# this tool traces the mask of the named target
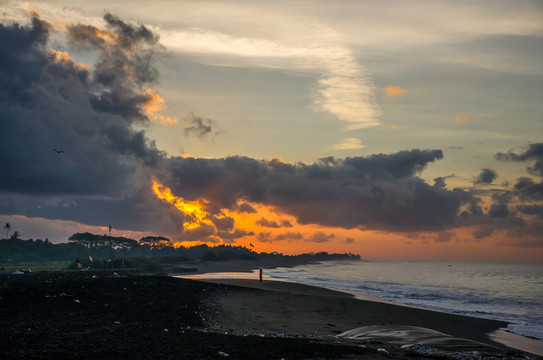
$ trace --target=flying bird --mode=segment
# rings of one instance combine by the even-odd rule
[[[252,247],[253,247],[255,246],[251,243],[248,244]]]
[[[64,151],[62,150],[52,149],[58,154],[64,153]]]

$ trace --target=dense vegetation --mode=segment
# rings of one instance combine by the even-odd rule
[[[245,247],[225,245],[214,246],[202,245],[186,248],[181,246],[175,247],[168,238],[157,236],[144,237],[138,241],[129,238],[87,233],[75,233],[69,238],[67,243],[53,244],[47,240],[20,239],[18,233],[14,233],[9,239],[0,239],[0,263],[35,261],[57,261],[61,260],[72,261],[77,258],[86,263],[90,261],[89,254],[92,258],[113,261],[120,260],[132,262],[136,259],[154,258],[159,257],[166,261],[171,260],[215,261],[241,259],[258,259],[284,257],[321,261],[328,260],[352,259],[353,260],[360,259],[360,255],[346,254],[329,254],[325,252],[289,256],[278,253],[258,253]]]

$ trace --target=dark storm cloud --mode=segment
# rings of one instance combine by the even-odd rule
[[[543,200],[543,182],[537,183],[533,181],[533,179],[526,177],[522,177],[517,180],[517,182],[514,187],[519,193],[519,197],[524,200]]]
[[[335,238],[335,234],[327,234],[321,231],[317,231],[319,232],[315,232],[310,238],[305,241],[309,242],[322,243],[327,242],[334,238]]]
[[[168,168],[171,178],[164,180],[174,193],[190,200],[202,197],[222,208],[235,208],[238,199],[276,206],[288,214],[295,216],[300,224],[310,223],[348,228],[386,229],[392,231],[438,230],[454,225],[460,206],[472,199],[469,194],[461,190],[450,191],[441,187],[430,186],[416,175],[429,163],[442,157],[441,150],[410,150],[387,155],[381,154],[364,157],[355,157],[343,159],[325,158],[312,165],[284,163],[276,159],[268,162],[242,157],[232,157],[221,159],[171,158],[168,162]]]
[[[508,206],[505,204],[492,204],[488,213],[491,218],[505,218],[505,217],[509,216],[510,212]]]
[[[530,144],[528,148],[524,153],[518,154],[512,152],[506,153],[499,153],[495,155],[496,159],[506,161],[513,161],[522,162],[533,161],[533,165],[527,167],[528,173],[543,178],[543,143],[536,143],[534,144]],[[537,184],[533,179],[526,177],[520,177],[514,186],[515,190],[518,191],[520,199],[526,201],[534,200],[534,201],[543,199],[543,180]]]
[[[483,226],[479,226],[472,234],[475,239],[484,239],[488,237],[494,233],[496,229],[495,227],[487,225]]]
[[[155,196],[148,188],[144,187],[130,192],[126,197],[116,198],[90,197],[56,197],[52,198],[36,197],[24,197],[20,195],[5,195],[1,197],[0,206],[0,213],[7,214],[11,213],[22,214],[29,217],[36,217],[54,220],[59,219],[73,221],[95,226],[106,226],[110,224],[117,229],[127,229],[135,231],[150,231],[159,233],[165,230],[177,233],[181,233],[183,223],[185,219],[182,213],[166,204]]]
[[[114,29],[116,34],[118,35],[118,44],[122,49],[131,50],[137,43],[141,42],[155,44],[158,42],[158,37],[155,35],[143,25],[137,26],[130,25],[113,15],[108,13],[104,17],[105,20],[110,28]]]
[[[434,178],[434,186],[437,187],[445,188],[446,186],[446,181],[447,179],[455,177],[454,173],[450,175],[444,177],[440,177]]]
[[[303,239],[304,235],[298,232],[287,232],[285,233],[276,235],[274,239],[275,240],[279,241],[284,240],[292,241],[293,240],[298,240]]]
[[[257,212],[250,204],[244,203],[242,203],[235,209],[240,212],[251,213],[255,213]]]
[[[494,170],[486,168],[482,169],[480,174],[478,175],[474,181],[474,184],[490,184],[496,179],[497,175],[497,174]]]
[[[0,177],[0,211],[5,214],[18,214],[55,219],[72,220],[92,225],[116,224],[117,228],[136,230],[168,229],[172,231],[179,230],[183,216],[169,205],[159,201],[149,190],[150,171],[160,165],[165,156],[146,137],[144,132],[135,130],[130,126],[134,121],[148,122],[144,109],[151,99],[151,95],[144,90],[145,86],[156,80],[157,72],[152,65],[157,46],[157,37],[143,26],[132,26],[109,14],[105,18],[108,28],[104,30],[84,25],[69,26],[67,32],[72,44],[78,44],[96,53],[97,61],[94,67],[82,66],[74,62],[67,53],[56,52],[47,46],[52,27],[34,14],[29,25],[0,25],[0,118],[4,136],[0,144],[0,157],[3,167]],[[52,149],[63,150],[59,154]]]
[[[265,227],[275,228],[286,227],[293,227],[293,226],[289,221],[285,220],[281,221],[282,222],[271,221],[264,218],[262,218],[256,222],[256,224]]]
[[[216,228],[220,231],[231,231],[234,227],[234,219],[230,217],[218,217],[212,216],[212,221]]]
[[[529,215],[533,215],[537,216],[543,220],[543,205],[521,205],[516,208],[521,212],[521,213]]]
[[[226,242],[232,242],[240,238],[247,236],[253,236],[254,232],[241,229],[234,229],[231,231],[220,231],[215,234],[215,235],[221,239]]]
[[[67,26],[67,33],[71,46],[83,52],[90,51],[96,60],[91,67],[80,66],[65,53],[51,51],[47,43],[54,28],[34,15],[29,25],[0,25],[0,117],[4,137],[0,142],[0,213],[76,221],[90,225],[112,225],[118,229],[177,233],[179,240],[229,241],[255,234],[236,228],[233,218],[223,217],[222,208],[251,213],[257,212],[250,202],[274,206],[304,224],[403,232],[426,231],[441,231],[461,225],[479,226],[475,233],[481,238],[490,235],[489,229],[508,229],[510,236],[527,236],[528,246],[539,243],[542,225],[539,205],[528,203],[543,199],[543,184],[526,177],[520,178],[509,193],[493,196],[494,204],[484,210],[476,192],[446,188],[445,177],[437,177],[431,186],[417,175],[429,164],[444,157],[440,150],[414,150],[342,159],[327,156],[312,164],[287,164],[278,159],[264,161],[238,156],[220,159],[168,158],[146,136],[144,131],[134,129],[133,124],[144,125],[150,120],[145,109],[152,104],[155,94],[147,88],[158,81],[158,72],[153,63],[162,50],[156,35],[143,25],[133,25],[107,13],[104,29],[82,24]],[[149,186],[153,175],[185,200],[207,199],[208,222],[195,229],[182,229],[186,216],[173,206],[157,198]],[[543,144],[532,144],[525,153],[496,154],[500,160],[534,162],[527,168],[530,174],[543,177]],[[213,121],[190,114],[185,135],[203,138],[217,133]],[[298,240],[304,236],[295,232],[276,236],[263,232],[257,235],[259,241]],[[496,177],[491,173],[482,174],[477,178],[484,183],[491,183]],[[331,236],[324,233],[312,237],[309,241],[327,241]],[[291,223],[269,222],[260,224],[289,227]]]
[[[445,231],[443,231],[439,233],[438,234],[434,240],[434,242],[438,243],[441,242],[450,242],[454,237],[454,233]]]
[[[534,144],[530,144],[528,148],[524,153],[518,154],[512,152],[506,153],[499,153],[494,156],[499,160],[520,161],[524,162],[527,161],[535,160],[535,165],[528,167],[528,171],[533,174],[543,177],[543,143],[536,143]]]
[[[261,242],[265,242],[270,243],[272,242],[271,233],[269,232],[259,232],[257,235],[257,239]]]
[[[103,30],[92,26],[81,24],[69,26],[67,30],[72,46],[91,50],[99,53],[99,59],[94,66],[91,83],[89,87],[88,97],[94,111],[120,115],[123,120],[130,122],[149,120],[143,108],[151,99],[151,95],[141,90],[142,87],[147,86],[155,82],[158,77],[158,72],[153,63],[157,53],[160,49],[157,37],[143,25],[137,26],[131,25],[110,14],[106,14],[104,18],[107,24],[107,29]]]
[[[204,139],[213,132],[213,127],[215,123],[212,119],[203,118],[192,113],[191,113],[186,117],[185,122],[187,125],[184,129],[185,136],[194,136],[200,139]]]
[[[472,223],[476,228],[472,235],[477,239],[483,239],[499,231],[503,231],[508,239],[506,243],[513,246],[526,247],[543,247],[543,240],[541,236],[543,225],[540,202],[543,198],[543,181],[536,182],[532,177],[518,177],[514,186],[506,190],[491,190],[490,194],[493,201],[490,205],[486,214],[482,213],[476,217],[470,216]],[[537,177],[543,177],[543,143],[535,143],[528,146],[527,150],[519,154],[512,152],[495,154],[495,158],[502,161],[511,161],[527,163],[527,173]],[[485,179],[490,180],[491,176],[486,177],[483,170],[478,179],[484,181]]]

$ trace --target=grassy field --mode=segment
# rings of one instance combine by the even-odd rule
[[[0,263],[0,272],[4,272],[11,273],[17,270],[29,269],[33,272],[46,271],[55,271],[66,270],[72,261],[46,261],[44,262],[12,262]]]

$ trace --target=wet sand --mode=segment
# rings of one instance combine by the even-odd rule
[[[358,341],[375,341],[403,345],[415,343],[435,346],[444,349],[475,349],[483,347],[520,350],[538,356],[543,356],[543,341],[522,337],[499,329],[508,326],[505,322],[455,315],[396,304],[358,293],[351,293],[275,280],[264,276],[264,283],[257,282],[258,272],[250,269],[258,268],[257,263],[238,261],[214,267],[212,263],[207,263],[202,266],[189,278],[228,285],[236,285],[265,291],[247,297],[233,292],[219,301],[224,311],[219,328],[228,329],[239,334],[261,333],[266,334],[285,334],[297,336],[310,333],[328,337],[357,329],[358,335],[346,334],[345,336],[356,337]],[[420,329],[442,332],[442,337],[425,334]],[[281,265],[272,262],[264,265],[270,268]],[[239,270],[235,273],[210,272]],[[361,333],[372,333],[363,339]],[[375,326],[381,326],[380,331],[375,330]],[[407,331],[406,327],[417,328]],[[413,339],[417,333],[419,338]]]
[[[281,281],[263,281],[243,279],[201,279],[205,281],[226,285],[243,286],[243,290],[230,291],[214,301],[220,310],[215,320],[217,326],[237,334],[268,334],[272,333],[299,336],[310,334],[322,337],[331,337],[359,327],[368,326],[410,326],[430,329],[448,335],[452,338],[470,340],[474,347],[485,346],[489,348],[506,349],[506,347],[490,339],[488,334],[508,324],[503,322],[456,315],[379,302],[360,300],[349,294],[324,288]]]

